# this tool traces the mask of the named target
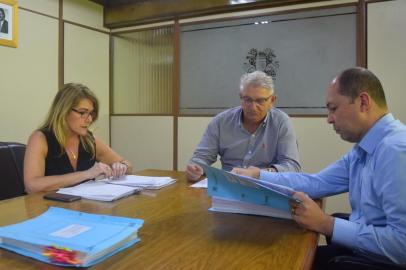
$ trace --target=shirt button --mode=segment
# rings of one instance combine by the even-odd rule
[[[247,153],[251,154],[253,152],[251,150]]]
[[[253,134],[252,137],[255,138],[255,134]]]

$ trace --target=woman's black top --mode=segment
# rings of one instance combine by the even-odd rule
[[[71,164],[68,156],[66,152],[61,155],[61,148],[53,132],[46,130],[40,130],[45,136],[47,141],[48,147],[48,151],[45,162],[45,176],[56,175],[60,175],[75,172],[75,171]],[[95,164],[96,160],[92,156],[92,154],[86,151],[80,141],[79,146],[77,161],[77,166],[76,171],[82,171],[86,170],[90,168]]]

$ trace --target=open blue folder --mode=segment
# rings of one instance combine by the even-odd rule
[[[4,248],[29,257],[48,263],[66,266],[87,267],[93,265],[122,250],[134,244],[139,241],[137,233],[144,220],[114,216],[91,214],[54,207],[50,207],[46,212],[32,219],[17,224],[0,227],[0,247]]]
[[[213,197],[213,204],[211,210],[218,211],[239,213],[274,216],[285,218],[291,218],[289,210],[289,200],[295,200],[292,196],[295,191],[291,188],[232,173],[203,164],[198,163],[202,167],[208,179],[208,194]]]

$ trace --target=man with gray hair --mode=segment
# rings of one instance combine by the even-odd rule
[[[202,168],[194,163],[202,163],[210,165],[216,161],[219,154],[223,170],[230,170],[234,167],[246,168],[252,166],[265,170],[282,172],[287,171],[299,172],[301,170],[296,138],[292,124],[287,114],[273,107],[276,100],[272,78],[260,71],[242,75],[240,83],[240,92],[241,106],[232,108],[218,114],[209,124],[186,169],[186,175],[189,181],[197,181],[203,174]]]

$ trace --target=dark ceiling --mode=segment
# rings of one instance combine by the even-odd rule
[[[104,25],[109,28],[115,28],[160,22],[162,21],[194,17],[228,12],[232,12],[253,9],[264,8],[323,1],[332,1],[330,0],[88,0],[104,6]]]
[[[95,2],[102,5],[107,7],[111,7],[123,5],[135,3],[138,3],[147,2],[147,0],[90,0],[90,1]],[[150,2],[155,1],[153,0],[148,0]]]

